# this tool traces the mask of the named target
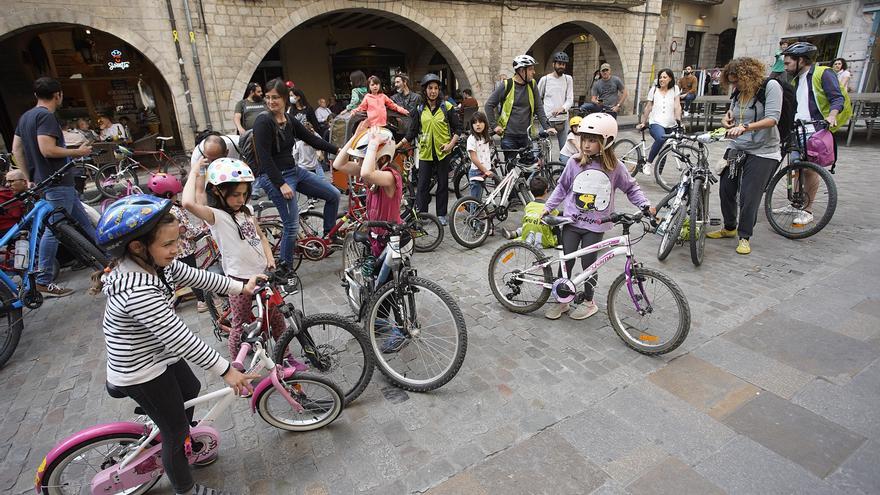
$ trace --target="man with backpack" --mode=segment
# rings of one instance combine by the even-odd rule
[[[565,73],[566,67],[570,61],[569,56],[564,52],[557,52],[553,58],[553,72],[543,76],[539,81],[537,85],[544,109],[550,123],[557,132],[558,143],[560,150],[564,147],[569,130],[568,119],[568,112],[573,103],[573,77]]]
[[[828,122],[828,130],[831,134],[847,123],[852,115],[852,105],[845,88],[841,88],[836,74],[829,67],[813,65],[817,48],[812,43],[798,42],[787,47],[783,52],[785,70],[790,77],[796,96],[796,106],[795,119],[806,121],[823,119]],[[785,211],[796,214],[793,223],[804,226],[814,221],[810,207],[818,189],[820,178],[814,173],[805,171],[805,181],[809,200],[802,211]],[[811,123],[805,126],[807,144],[812,139],[822,139],[821,135]],[[836,161],[837,147],[832,136],[827,137],[832,142]]]
[[[534,58],[528,55],[519,55],[513,59],[514,76],[496,87],[486,102],[484,108],[491,127],[495,133],[502,136],[501,147],[506,150],[523,148],[530,145],[529,131],[536,116],[544,130],[553,136],[557,133],[546,117],[543,104],[539,100],[539,95],[534,78],[536,62]],[[516,156],[516,152],[505,152],[505,159],[509,164]]]

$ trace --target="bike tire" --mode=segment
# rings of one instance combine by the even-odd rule
[[[0,324],[6,327],[4,332],[0,336],[0,369],[4,366],[12,356],[19,342],[23,328],[22,309],[9,307],[17,298],[5,283],[0,283],[0,300],[7,309],[4,315],[6,321]]]
[[[467,351],[467,330],[463,314],[452,296],[434,282],[411,275],[399,283],[386,283],[375,292],[369,304],[369,309],[364,320],[364,329],[370,340],[377,367],[396,386],[408,391],[423,392],[434,390],[443,386],[456,376],[462,365]],[[400,328],[409,333],[402,347],[396,351],[383,353],[382,347],[388,344],[388,338],[380,342],[377,338],[377,323],[383,328]],[[447,329],[449,336],[435,337],[438,332],[442,331],[440,323],[425,324],[418,319],[426,315],[419,315],[418,306],[428,307],[432,316],[438,314],[441,306],[447,308],[454,329]],[[395,315],[393,321],[388,320],[393,315],[379,316],[384,308],[391,307],[390,311],[394,312],[395,298],[402,295],[406,301],[405,316]],[[423,304],[414,302],[414,296],[432,294],[439,300]],[[439,347],[455,338],[454,350],[441,352],[439,358],[434,353]],[[428,369],[447,356],[452,356],[448,363],[439,366],[439,371],[432,374]],[[416,373],[424,369],[427,376],[416,378]],[[430,360],[422,360],[427,354],[434,354]]]
[[[324,219],[322,213],[313,211],[307,211],[299,214],[299,218],[300,228],[299,233],[309,236],[322,237],[323,229],[323,223]]]
[[[127,445],[136,442],[142,437],[132,433],[116,433],[88,439],[72,446],[58,456],[45,470],[42,477],[42,484],[40,488],[43,495],[60,495],[71,492],[59,490],[60,487],[70,488],[70,482],[61,482],[64,474],[64,469],[75,461],[78,466],[84,464],[88,465],[105,466],[121,462],[122,456],[108,457],[108,455],[99,456],[103,461],[91,464],[83,461],[89,450],[98,451],[101,445],[108,447]],[[147,492],[161,480],[161,475],[150,480],[128,493],[132,495],[141,495]],[[89,492],[92,479],[99,469],[94,469],[83,476],[81,492]],[[119,448],[110,448],[108,452],[115,452]]]
[[[639,169],[644,160],[642,156],[641,148],[633,140],[627,139],[616,140],[611,149],[615,155],[626,167],[629,174],[634,177],[641,171]]]
[[[516,300],[510,296],[518,296],[524,283],[522,279],[517,279],[524,270],[529,270],[546,257],[544,253],[530,244],[519,241],[512,241],[503,245],[496,250],[490,260],[488,273],[490,288],[497,301],[510,311],[515,313],[522,314],[533,312],[545,304],[551,293],[551,288],[541,287],[533,297],[528,297],[521,301]],[[524,277],[534,281],[548,284],[553,281],[553,274],[550,266],[546,266],[539,270],[534,270],[534,276]],[[516,291],[509,293],[503,292],[505,286],[511,290],[515,289],[509,284],[514,284]],[[506,265],[510,270],[506,272],[501,271],[500,265]],[[515,250],[525,250],[519,257]],[[539,287],[538,285],[526,282],[527,286]],[[508,265],[516,256],[515,265]]]
[[[289,411],[292,407],[277,391],[273,385],[264,389],[257,398],[256,403],[257,410],[263,420],[275,427],[288,431],[302,432],[315,430],[328,425],[338,418],[344,407],[343,394],[335,384],[323,376],[305,372],[301,373],[297,372],[290,377],[281,380],[292,397],[304,407],[304,411],[296,413],[296,419],[288,420],[278,417],[278,411]],[[306,391],[306,387],[312,395],[319,391],[321,395],[308,398]],[[277,404],[270,406],[270,400]]]
[[[552,191],[553,187],[554,189],[558,183],[559,178],[560,178],[566,165],[559,161],[551,161],[544,165],[546,176],[548,180],[548,191]]]
[[[790,239],[801,239],[809,237],[821,231],[830,221],[836,210],[838,195],[835,181],[827,169],[811,162],[803,161],[795,161],[778,171],[771,179],[767,186],[764,201],[765,214],[772,229],[779,234]],[[783,204],[774,205],[774,193],[778,184],[790,174],[797,174],[798,181],[802,172],[807,170],[816,173],[820,179],[820,187],[824,182],[827,199],[827,205],[823,213],[811,223],[812,227],[805,229],[795,229],[796,225],[789,214],[774,214],[773,209]],[[786,186],[787,193],[786,198],[790,205],[799,205],[803,203],[803,193],[793,192]],[[812,204],[815,210],[816,202],[819,198],[818,193]]]
[[[290,352],[297,359],[309,365],[309,371],[325,377],[335,384],[341,389],[346,406],[362,394],[370,381],[375,367],[372,351],[369,341],[358,326],[349,319],[336,314],[323,313],[306,316],[302,319],[302,329],[288,328],[281,336],[276,346],[274,359],[277,364],[283,362],[286,352]],[[313,348],[308,350],[303,345],[303,338],[307,338]]]
[[[680,238],[681,232],[687,212],[686,206],[687,202],[687,197],[683,197],[681,203],[673,214],[673,218],[667,226],[667,228],[662,237],[658,249],[657,257],[659,261],[664,261],[671,252],[673,248]]]
[[[423,253],[426,252],[431,252],[438,248],[442,242],[445,234],[445,230],[436,215],[428,213],[419,213],[412,220],[413,225],[410,229],[414,244],[413,248],[415,252]]]
[[[227,297],[211,292],[205,292],[204,295],[208,313],[214,328],[214,333],[218,338],[227,337],[232,323],[224,316],[228,309],[228,301]],[[221,304],[218,306],[217,302]]]
[[[625,300],[632,304],[632,299],[625,288],[626,274],[622,273],[613,281],[608,291],[607,308],[607,313],[615,332],[628,347],[640,353],[648,355],[657,355],[671,352],[682,344],[689,333],[691,318],[689,305],[680,287],[670,278],[661,272],[646,267],[632,267],[631,274],[634,280],[638,280],[641,287],[648,285],[653,288],[658,287],[652,283],[648,284],[648,278],[652,279],[667,288],[678,312],[678,316],[671,337],[656,345],[648,345],[643,342],[653,342],[657,337],[656,332],[650,333],[645,329],[633,328],[635,332],[625,327],[625,323],[630,322],[630,318],[621,316],[623,307],[618,307],[617,294],[622,292],[621,306]],[[653,306],[660,298],[654,297],[650,312],[646,310],[644,315],[636,313],[640,319],[650,319],[660,314]],[[644,295],[639,288],[633,286],[633,293],[644,303]]]
[[[457,200],[469,194],[469,189],[470,185],[468,173],[468,168],[462,168],[464,169],[457,170],[454,176],[452,184],[452,188]]]
[[[654,161],[653,171],[655,182],[666,192],[672,191],[680,182],[682,172],[687,168],[699,162],[704,151],[694,146],[680,144],[674,147],[670,146],[665,146],[656,157]]]
[[[60,243],[69,249],[71,253],[87,266],[93,267],[96,270],[102,270],[111,263],[111,257],[106,254],[101,250],[89,239],[85,237],[72,225],[68,223],[59,223],[52,227],[53,232]]]
[[[692,263],[696,266],[700,266],[703,261],[706,234],[706,230],[709,225],[708,210],[709,188],[704,183],[703,179],[698,178],[693,181],[691,193],[690,213],[689,238],[690,251]]]
[[[453,205],[452,214],[449,224],[450,232],[457,243],[466,248],[473,249],[482,245],[488,237],[492,219],[487,215],[485,206],[478,200],[471,196],[464,196]]]
[[[261,220],[258,224],[266,236],[276,260],[280,259],[280,254],[281,239],[283,235],[283,223],[277,220]],[[293,261],[290,268],[295,271],[300,267],[303,258],[303,254],[300,250],[295,248],[294,251]]]
[[[131,170],[127,170],[114,180],[109,178],[116,174],[120,164],[116,163],[109,163],[99,168],[94,181],[96,186],[104,197],[113,199],[121,197],[125,194],[125,190],[127,186],[125,178],[135,186],[139,186],[139,179],[137,173],[133,173]]]
[[[99,189],[97,187],[95,182],[100,168],[90,163],[82,163],[84,164],[77,166],[83,170],[83,174],[85,178],[84,190],[80,197],[83,202],[90,205],[95,205],[100,203],[105,197],[104,193]],[[88,189],[90,185],[93,189]]]

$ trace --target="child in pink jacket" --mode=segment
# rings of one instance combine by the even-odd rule
[[[369,91],[361,103],[356,109],[356,111],[367,111],[366,125],[369,127],[376,126],[386,127],[387,119],[386,107],[404,115],[409,115],[408,110],[394,103],[388,96],[381,92],[381,80],[376,76],[370,76],[368,80],[368,85]]]

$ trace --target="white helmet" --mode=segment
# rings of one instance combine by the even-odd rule
[[[595,210],[602,211],[609,207],[612,194],[611,182],[609,178],[604,172],[593,169],[589,169],[579,173],[574,180],[572,186],[576,207],[583,211]]]
[[[359,134],[355,141],[355,145],[350,148],[348,152],[349,156],[360,158],[364,158],[371,138],[371,134],[368,128]],[[380,135],[387,137],[387,141],[377,150],[377,159],[382,156],[387,156],[393,159],[395,153],[396,147],[392,132],[385,128],[379,128]]]
[[[537,65],[536,60],[532,56],[526,55],[518,55],[513,60],[513,69],[516,70],[527,67]]]
[[[609,147],[618,134],[618,125],[616,119],[610,115],[605,113],[593,113],[582,118],[578,130],[578,134],[592,134],[602,136],[605,140],[605,146]]]

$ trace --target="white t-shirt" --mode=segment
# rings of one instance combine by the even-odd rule
[[[292,153],[297,166],[302,167],[310,171],[314,171],[319,165],[317,155],[317,151],[302,140],[298,140],[294,146]]]
[[[560,150],[560,155],[562,155],[570,157],[576,154],[580,151],[577,143],[579,142],[579,136],[571,132],[569,132],[566,138],[565,146]]]
[[[648,121],[649,124],[656,124],[666,128],[675,126],[676,122],[674,110],[675,104],[680,94],[680,90],[677,85],[663,93],[656,86],[652,86],[648,93],[647,97],[653,104],[651,112]]]
[[[251,215],[246,215],[242,212],[236,213],[234,222],[231,215],[222,209],[210,208],[214,214],[214,224],[209,226],[213,238],[217,244],[221,254],[221,264],[226,275],[242,279],[248,279],[253,276],[264,272],[268,264],[257,229],[257,225],[250,205],[245,206],[251,211]]]
[[[478,159],[486,169],[491,169],[492,165],[491,154],[491,147],[489,142],[484,142],[478,139],[475,135],[471,134],[468,138],[466,144],[466,149],[468,152],[475,151]],[[472,161],[470,168],[472,170],[480,170]]]
[[[314,110],[316,118],[319,123],[325,123],[328,117],[332,115],[332,111],[325,107],[319,107]]]
[[[809,109],[809,84],[812,82],[807,79],[808,72],[806,71],[799,76],[796,90],[797,108],[795,118],[797,120],[811,121],[812,119]],[[812,124],[805,126],[808,133],[816,132]]]
[[[572,76],[565,74],[561,77],[556,77],[554,73],[542,77],[538,84],[538,89],[542,94],[544,108],[545,114],[550,122],[556,122],[564,121],[568,118],[567,113],[563,113],[556,116],[552,116],[552,112],[561,107],[567,111],[573,105],[573,83]]]
[[[124,126],[118,123],[114,123],[106,129],[101,129],[99,137],[102,140],[114,139],[118,139],[121,141],[128,141],[129,137],[125,130]]]
[[[241,158],[238,145],[239,139],[239,135],[235,134],[230,135],[220,136],[225,142],[228,152],[227,157],[237,159]],[[203,156],[203,151],[204,141],[203,141],[196,146],[192,153],[191,160],[191,167],[195,166]]]

